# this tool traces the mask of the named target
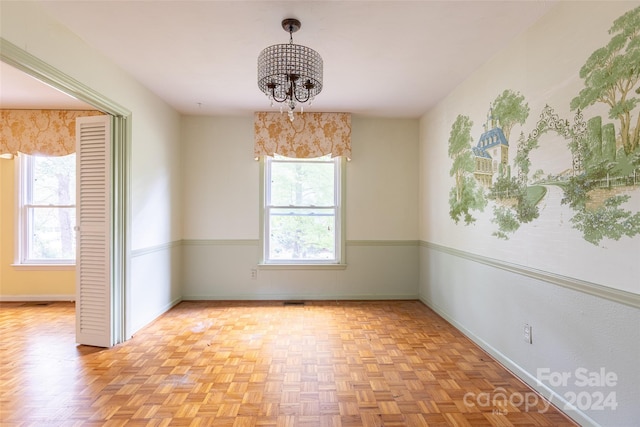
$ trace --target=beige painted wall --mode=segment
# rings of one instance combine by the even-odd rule
[[[259,163],[253,159],[253,117],[213,117],[187,116],[182,119],[184,234],[184,239],[259,239]],[[418,236],[418,120],[406,119],[362,118],[355,115],[352,119],[352,161],[346,165],[347,202],[347,240],[416,240]]]
[[[0,37],[26,50],[31,54],[131,112],[130,222],[127,227],[130,235],[128,246],[133,253],[128,274],[131,278],[127,292],[127,335],[131,334],[164,312],[180,299],[179,266],[179,254],[174,254],[173,243],[182,239],[182,206],[180,202],[181,181],[180,168],[181,145],[179,139],[180,115],[161,99],[100,53],[52,18],[36,2],[3,2],[0,18]],[[148,259],[155,259],[160,252],[173,261],[164,264],[167,269],[160,269]]]
[[[16,199],[15,188],[15,168],[17,160],[0,159],[0,233],[1,237],[0,250],[0,299],[6,300],[31,298],[46,299],[70,299],[75,298],[75,270],[19,270],[13,266],[15,247],[15,203]]]
[[[182,119],[184,232],[182,293],[184,299],[242,299],[417,298],[418,266],[417,226],[418,204],[418,119],[391,119],[352,117],[352,161],[346,164],[346,212],[347,266],[345,270],[259,270],[257,280],[250,279],[250,270],[257,267],[259,256],[259,163],[253,159],[253,117],[201,117],[189,116]]]

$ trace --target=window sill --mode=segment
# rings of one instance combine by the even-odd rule
[[[24,271],[71,271],[76,269],[76,264],[13,264],[11,265],[15,270]]]
[[[258,268],[262,270],[343,270],[347,268],[347,264],[288,264],[271,263],[267,264],[259,264]]]

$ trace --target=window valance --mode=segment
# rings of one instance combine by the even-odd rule
[[[310,113],[296,114],[295,119],[291,122],[286,114],[266,112],[256,112],[254,119],[255,136],[254,155],[256,159],[264,156],[277,154],[293,158],[312,158],[319,157],[329,154],[333,157],[342,156],[351,159],[351,115],[347,113]]]
[[[0,121],[2,125],[0,129],[0,155],[15,155],[19,152],[30,155],[37,154],[52,156],[63,156],[76,152],[76,142],[75,121],[76,117],[85,116],[104,115],[101,111],[81,110],[12,110],[0,110]]]

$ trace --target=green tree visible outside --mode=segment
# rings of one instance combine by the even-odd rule
[[[497,97],[492,104],[493,115],[498,118],[504,135],[507,141],[509,140],[511,130],[515,124],[523,125],[528,117],[530,110],[528,104],[524,102],[525,100],[524,96],[517,92],[510,90],[505,90]]]
[[[477,187],[473,174],[475,167],[475,163],[471,148],[471,144],[473,140],[471,136],[471,128],[473,124],[470,119],[466,116],[459,115],[453,124],[450,134],[448,150],[449,157],[453,160],[453,164],[450,170],[450,176],[455,177],[455,186],[451,189],[449,200],[451,218],[457,223],[463,218],[466,225],[474,222],[476,220],[471,213],[472,210],[483,210],[487,203],[483,195],[482,188]]]
[[[626,154],[634,152],[639,145],[640,121],[640,112],[633,118],[632,113],[639,101],[638,97],[632,96],[633,92],[638,93],[637,85],[640,80],[640,7],[636,7],[615,20],[609,31],[612,37],[608,44],[592,53],[580,71],[580,77],[584,80],[585,86],[570,104],[572,110],[583,109],[596,103],[603,103],[609,106],[609,118],[618,120],[620,124],[620,134],[622,145]],[[635,129],[631,129],[635,120]]]
[[[75,154],[61,157],[33,156],[33,171],[32,194],[28,204],[40,206],[31,208],[33,212],[31,216],[32,221],[29,250],[29,258],[36,259],[75,259],[75,239],[73,231],[75,224]],[[56,205],[72,207],[47,207]]]
[[[271,233],[271,257],[289,259],[320,259],[328,255],[335,256],[335,216],[333,210],[321,208],[334,206],[334,172],[335,164],[329,158],[327,162],[316,162],[312,160],[296,159],[291,161],[273,162],[271,172],[271,206],[281,206],[271,211],[270,227]],[[310,208],[304,209],[295,209],[306,206]]]

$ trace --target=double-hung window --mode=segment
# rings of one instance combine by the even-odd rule
[[[289,158],[276,155],[265,157],[263,196],[263,264],[343,264],[343,254],[343,169],[341,158],[328,156],[306,159]]]
[[[76,154],[54,157],[19,154],[18,190],[18,233],[17,264],[27,265],[32,264],[74,264],[76,253],[75,226],[76,208],[75,204],[76,194]]]

